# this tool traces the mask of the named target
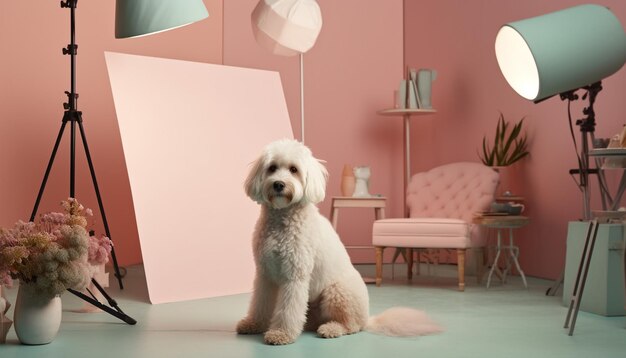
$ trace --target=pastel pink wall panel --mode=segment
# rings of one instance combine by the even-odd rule
[[[107,52],[106,57],[131,189],[150,299],[153,304],[246,292],[251,289],[254,270],[251,245],[251,237],[260,207],[244,195],[243,184],[251,163],[256,159],[265,144],[280,138],[291,138],[292,134],[279,76],[276,72]]]

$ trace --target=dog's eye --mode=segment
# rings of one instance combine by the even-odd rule
[[[268,172],[273,173],[277,170],[277,166],[275,165],[270,165],[268,168]]]
[[[295,166],[291,166],[289,169],[292,174],[294,174],[298,172],[298,170]]]

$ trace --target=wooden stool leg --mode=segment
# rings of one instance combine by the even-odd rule
[[[477,248],[476,251],[476,261],[477,283],[481,285],[483,274],[485,258],[485,249],[483,248]]]
[[[416,253],[416,275],[420,275],[420,271],[421,255],[422,250],[420,249],[415,249]]]
[[[376,278],[375,282],[376,286],[380,286],[382,281],[382,271],[383,257],[384,247],[375,247],[376,253]]]
[[[407,277],[410,281],[412,278],[413,258],[413,249],[411,248],[407,248],[406,260],[407,266]]]
[[[465,285],[465,256],[466,250],[464,249],[457,249],[457,257],[458,271],[459,291],[464,291]]]
[[[339,213],[339,208],[337,208],[333,207],[331,211],[331,218],[330,220],[334,229],[337,230],[338,217]]]

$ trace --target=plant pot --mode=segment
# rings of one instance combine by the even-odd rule
[[[499,173],[499,183],[496,190],[496,196],[502,196],[507,192],[515,196],[524,196],[523,169],[519,162],[513,164],[509,166],[494,166],[492,167],[495,171]]]
[[[26,284],[20,284],[15,304],[14,317],[14,324],[16,333],[19,340],[22,344],[33,345],[38,345],[47,344],[53,341],[59,331],[62,314],[62,305],[60,297],[56,296],[49,299],[41,297],[41,294],[36,291],[32,285]]]

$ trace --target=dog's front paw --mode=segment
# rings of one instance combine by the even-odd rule
[[[271,329],[265,333],[264,339],[265,343],[272,345],[283,345],[290,344],[294,342],[297,336],[293,336],[287,333],[286,331],[278,329]]]
[[[324,338],[336,338],[342,336],[346,334],[346,330],[344,326],[337,322],[331,321],[320,326],[317,331],[318,336]]]
[[[246,317],[238,322],[236,329],[237,333],[240,334],[259,334],[264,332],[265,331],[262,326],[248,317]]]

